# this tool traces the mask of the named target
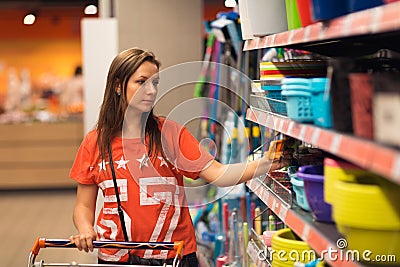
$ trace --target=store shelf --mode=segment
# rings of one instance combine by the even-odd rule
[[[263,253],[261,248],[259,248],[254,240],[250,240],[248,244],[247,250],[247,254],[249,255],[251,261],[258,267],[269,267],[270,265],[264,259],[264,253]]]
[[[288,208],[286,204],[281,201],[268,191],[261,178],[255,178],[247,182],[247,186],[290,228],[306,242],[320,255],[324,251],[324,255],[327,256],[326,252],[329,251],[333,252],[330,257],[337,260],[331,261],[328,256],[324,259],[332,266],[350,267],[363,266],[362,264],[346,259],[346,257],[340,257],[341,251],[336,244],[342,236],[337,232],[335,224],[323,223],[317,222],[312,219],[311,214],[296,207]],[[259,263],[259,259],[254,257],[256,254],[257,248],[255,244],[249,243],[252,247],[247,249],[250,257],[253,261]]]
[[[248,108],[246,116],[247,119],[307,143],[347,160],[365,169],[369,170],[378,174],[397,184],[400,184],[400,151],[368,140],[340,133],[322,128],[309,124],[301,124],[287,118],[275,115],[268,112],[253,108]]]
[[[277,47],[294,47],[330,56],[350,55],[352,56],[374,52],[375,50],[384,48],[396,51],[400,49],[397,44],[400,39],[400,34],[398,31],[400,28],[400,21],[399,17],[400,11],[400,1],[353,13],[324,22],[318,22],[305,27],[262,37],[256,37],[245,42],[244,51],[264,48]]]

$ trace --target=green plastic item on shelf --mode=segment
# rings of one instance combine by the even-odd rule
[[[298,9],[296,0],[285,0],[286,2],[286,10],[287,18],[288,30],[292,30],[294,29],[301,28],[302,26]]]

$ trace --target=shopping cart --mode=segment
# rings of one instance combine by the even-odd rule
[[[93,241],[93,248],[104,248],[127,249],[133,249],[138,250],[142,249],[163,250],[176,250],[176,255],[171,266],[165,264],[161,266],[168,266],[177,267],[183,255],[183,241],[169,242],[131,242],[109,241]],[[28,267],[60,266],[66,266],[93,267],[103,267],[120,266],[122,265],[108,264],[81,264],[73,262],[74,263],[45,263],[43,259],[38,262],[35,262],[36,256],[38,255],[40,248],[76,248],[75,244],[67,239],[55,239],[37,238],[30,252],[28,260]],[[137,265],[123,265],[128,267],[139,266]],[[140,267],[144,267],[141,264]]]

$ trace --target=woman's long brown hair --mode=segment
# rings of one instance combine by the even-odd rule
[[[152,52],[143,50],[138,48],[131,48],[120,53],[115,57],[110,66],[107,78],[106,86],[103,101],[99,115],[96,129],[97,129],[99,152],[102,159],[108,159],[108,150],[114,137],[122,131],[125,114],[129,104],[126,95],[126,89],[129,79],[132,75],[139,67],[144,62],[149,62],[155,64],[159,70],[160,63]],[[142,122],[144,129],[143,141],[147,140],[148,152],[150,158],[155,157],[160,153],[165,158],[165,154],[161,147],[161,132],[159,128],[159,120],[153,113],[153,109],[149,112],[142,115]],[[118,86],[121,90],[120,94],[117,93]]]

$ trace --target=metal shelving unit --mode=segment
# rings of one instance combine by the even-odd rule
[[[302,124],[286,118],[272,114],[272,113],[253,108],[248,108],[246,118],[249,120],[310,144],[321,149],[336,155],[353,163],[385,177],[396,184],[400,184],[400,151],[394,148],[382,145],[372,141],[355,137],[350,135],[337,132],[318,127],[311,124]]]
[[[266,36],[254,38],[245,42],[244,51],[254,50],[275,47],[286,47],[306,50],[328,56],[355,56],[364,55],[382,49],[390,49],[399,52],[400,46],[400,1],[353,13],[324,22],[319,22],[306,27]],[[382,176],[394,183],[400,185],[400,150],[389,146],[336,131],[322,128],[309,124],[298,123],[286,117],[280,116],[253,106],[247,110],[246,118],[251,121],[302,141],[349,161],[359,166]],[[316,222],[309,213],[295,206],[289,207],[266,188],[263,184],[262,179],[256,178],[247,182],[247,186],[290,228],[305,241],[318,253],[328,250],[334,250],[340,252],[337,242],[341,237],[334,224]],[[348,267],[361,266],[370,266],[362,263],[341,258],[332,262],[327,256],[325,259],[332,266]],[[257,266],[269,266],[267,264],[254,257],[259,249],[257,244],[249,242],[248,253]]]
[[[324,22],[318,22],[305,27],[262,37],[256,37],[245,42],[244,51],[258,49],[276,47],[294,47],[330,56],[341,56],[363,54],[373,51],[380,48],[385,48],[397,51],[400,49],[398,45],[400,38],[399,30],[400,26],[399,14],[400,6],[399,2],[392,3],[353,13]]]

